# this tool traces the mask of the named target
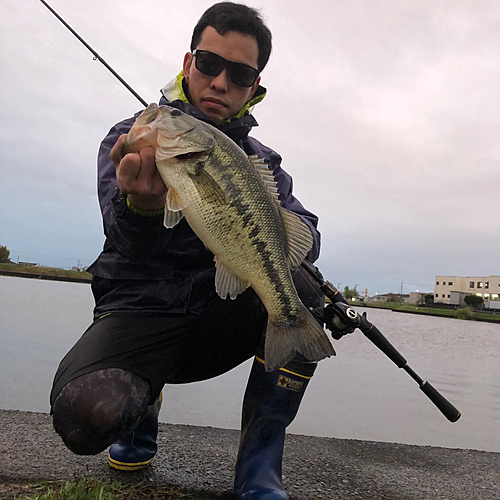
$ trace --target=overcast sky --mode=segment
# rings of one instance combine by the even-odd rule
[[[435,275],[498,275],[500,239],[499,191],[500,185],[500,1],[490,0],[341,0],[248,0],[247,4],[261,9],[274,37],[274,51],[261,79],[269,94],[253,111],[260,125],[252,135],[283,155],[283,166],[294,178],[295,194],[306,207],[319,216],[323,250],[318,264],[326,278],[336,285],[364,288],[371,294],[403,291],[433,291]],[[12,259],[63,267],[90,265],[101,250],[104,240],[96,193],[96,157],[99,143],[113,124],[141,109],[140,103],[99,63],[94,61],[91,54],[38,0],[0,0],[0,64],[1,76],[0,113],[0,244],[9,247]],[[48,0],[52,7],[148,102],[159,100],[159,89],[179,72],[195,23],[212,1],[186,0],[180,3],[154,0]]]

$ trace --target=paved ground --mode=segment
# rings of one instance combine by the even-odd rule
[[[292,500],[320,499],[407,500],[500,500],[500,454],[469,450],[464,450],[289,435],[286,444],[284,466],[284,484]],[[48,414],[0,410],[0,499],[8,499],[6,484],[29,480],[74,478],[92,474],[120,481],[148,481],[161,484],[172,484],[202,492],[213,492],[215,498],[233,499],[232,488],[233,467],[238,443],[238,432],[214,428],[160,424],[159,453],[152,466],[144,472],[128,473],[113,471],[107,466],[105,453],[94,457],[82,457],[74,455],[66,449],[51,427],[51,418]],[[2,495],[2,481],[5,487]]]

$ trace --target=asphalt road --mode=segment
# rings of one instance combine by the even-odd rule
[[[285,447],[284,470],[284,485],[292,500],[318,499],[409,500],[500,500],[500,453],[418,446],[293,435],[288,435]],[[113,481],[150,481],[155,484],[169,484],[200,492],[212,492],[215,498],[233,499],[232,486],[234,461],[236,456],[239,436],[238,431],[196,426],[160,424],[159,452],[152,466],[144,471],[129,473],[114,471],[107,464],[106,453],[90,457],[77,456],[68,451],[52,429],[50,415],[39,413],[0,410],[0,483],[73,478],[89,475],[108,477]]]

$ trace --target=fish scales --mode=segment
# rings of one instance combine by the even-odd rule
[[[273,370],[285,365],[298,351],[311,360],[320,360],[335,353],[323,330],[299,299],[291,275],[287,252],[292,246],[302,261],[312,243],[311,233],[298,217],[283,210],[277,200],[276,187],[269,170],[255,159],[251,161],[237,145],[217,129],[169,107],[150,105],[137,120],[127,137],[126,149],[131,152],[147,145],[154,145],[158,170],[168,188],[165,222],[166,227],[173,227],[183,217],[216,258],[216,291],[224,298],[234,298],[250,285],[262,300],[268,314],[265,354],[266,370]],[[300,235],[296,240],[290,234]]]
[[[232,201],[237,211],[239,222],[239,230],[235,230],[234,226],[228,228],[227,237],[234,235],[233,241],[240,244],[243,237],[248,236],[249,244],[257,251],[247,255],[257,257],[260,269],[256,269],[254,261],[250,263],[234,252],[234,257],[239,263],[247,262],[246,275],[250,271],[258,273],[263,272],[267,278],[262,295],[271,286],[279,298],[280,314],[287,316],[297,312],[299,307],[298,300],[293,305],[290,299],[293,295],[291,285],[287,289],[277,273],[277,268],[284,273],[289,272],[284,253],[286,245],[286,236],[282,224],[272,224],[271,221],[279,220],[279,214],[276,204],[265,188],[259,174],[253,169],[233,168],[241,164],[230,160],[230,156],[217,155],[217,145],[213,156],[224,161],[215,160],[212,167],[210,160],[206,168],[214,177],[226,191],[233,194]],[[254,192],[254,197],[248,194]]]

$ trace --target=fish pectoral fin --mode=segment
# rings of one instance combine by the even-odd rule
[[[186,207],[186,205],[179,193],[176,192],[174,188],[170,187],[167,192],[166,203],[166,209],[175,212],[180,211]]]
[[[189,174],[198,193],[207,203],[219,205],[225,205],[229,203],[223,190],[212,176],[203,168],[196,171],[198,172],[195,174]]]
[[[170,229],[176,226],[183,218],[184,217],[181,211],[173,211],[166,208],[165,209],[164,222],[164,226],[169,229]]]
[[[309,228],[300,218],[300,217],[280,206],[278,207],[279,211],[284,224],[287,237],[287,260],[288,264],[292,269],[300,265],[313,245],[313,239],[312,234]]]
[[[216,268],[215,285],[217,294],[222,298],[226,299],[228,295],[234,300],[237,296],[239,294],[246,290],[250,285],[250,283],[240,279],[230,271],[221,263],[217,257],[214,258]]]
[[[183,217],[181,210],[186,206],[179,194],[170,186],[167,193],[166,204],[165,208],[164,225],[166,228],[170,229],[177,225]]]

